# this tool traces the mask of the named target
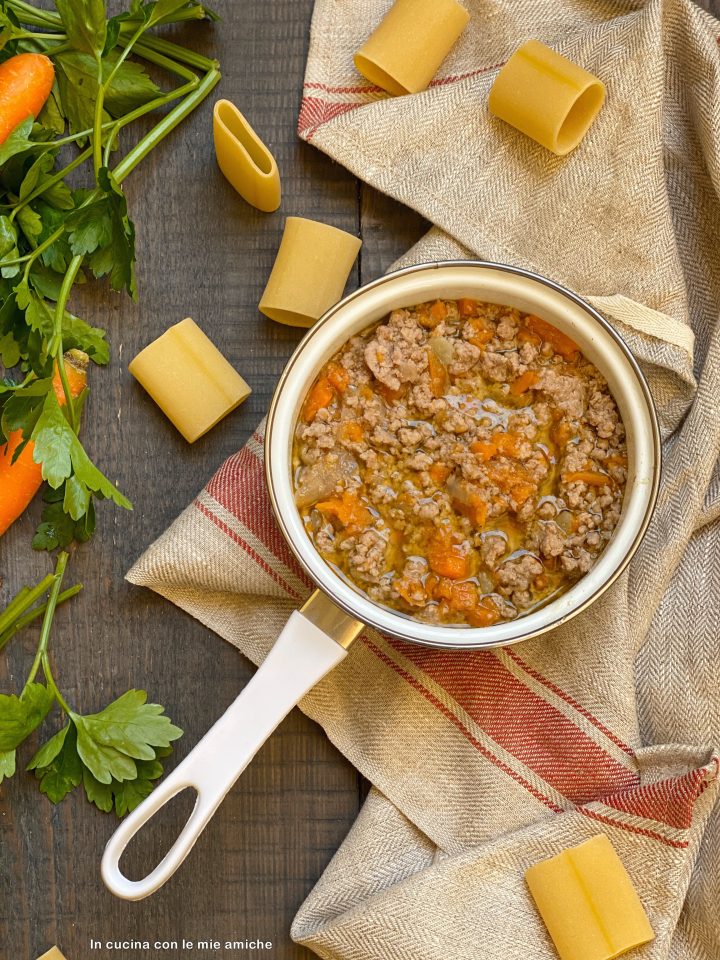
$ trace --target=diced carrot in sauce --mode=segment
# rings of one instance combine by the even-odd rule
[[[492,436],[489,441],[475,441],[470,444],[470,450],[477,455],[484,461],[488,461],[498,454],[509,457],[517,457],[519,452],[519,444],[523,439],[512,433],[508,433],[498,432]]]
[[[400,596],[411,606],[423,607],[427,604],[428,596],[426,590],[421,581],[403,577],[398,579],[394,582],[394,586]]]
[[[459,314],[462,316],[473,316],[477,314],[478,306],[477,300],[470,298],[461,298],[457,301]]]
[[[515,434],[509,433],[496,433],[494,439],[499,454],[509,457],[518,457],[519,445],[522,439]]]
[[[516,338],[519,343],[530,343],[538,347],[542,342],[541,337],[531,331],[525,327],[521,327],[516,334]]]
[[[460,612],[472,610],[478,604],[478,589],[476,585],[468,581],[452,583],[451,595],[448,599],[451,610]]]
[[[490,626],[499,620],[500,616],[498,611],[494,604],[489,601],[481,601],[471,610],[466,611],[465,615],[467,620],[472,626],[483,627]]]
[[[488,509],[488,505],[486,501],[477,494],[471,497],[469,502],[464,502],[457,500],[452,501],[453,508],[459,513],[469,518],[474,525],[478,527],[482,527],[487,519]]]
[[[474,318],[468,321],[468,326],[470,329],[471,335],[466,339],[472,344],[481,348],[485,346],[493,337],[494,333],[485,323],[481,318]]]
[[[514,396],[519,396],[525,393],[539,382],[539,375],[536,371],[528,370],[510,384],[510,393]]]
[[[430,377],[430,386],[434,397],[439,398],[444,396],[447,390],[448,384],[448,373],[446,367],[431,348],[428,352],[428,366]]]
[[[348,372],[345,367],[340,364],[334,363],[329,363],[327,370],[327,378],[335,390],[339,393],[344,393],[350,382],[350,377]]]
[[[488,461],[497,454],[498,450],[496,444],[492,441],[475,441],[469,445],[471,452],[477,455],[482,461]]]
[[[332,401],[334,397],[334,391],[331,382],[325,377],[321,377],[313,386],[307,396],[303,406],[302,415],[304,421],[308,423],[312,422],[320,409],[326,408]]]
[[[446,318],[448,313],[447,306],[442,300],[436,300],[430,309],[430,313],[433,319],[439,323]]]
[[[535,315],[529,315],[525,321],[526,327],[552,346],[556,353],[560,354],[565,360],[576,360],[580,352],[578,344],[560,330]]]
[[[452,472],[452,468],[451,467],[441,463],[433,463],[428,470],[431,479],[438,487],[445,483]]]
[[[372,519],[372,515],[356,494],[345,489],[340,497],[334,497],[328,500],[316,504],[317,509],[327,516],[335,517],[342,526],[349,529],[367,527]]]
[[[518,483],[511,487],[511,497],[520,505],[524,504],[536,490],[536,488],[534,484],[524,482],[522,483]]]
[[[583,471],[575,471],[562,474],[562,479],[564,483],[570,483],[581,482],[591,486],[599,486],[612,485],[613,481],[609,475],[594,471],[585,470]]]
[[[392,403],[401,398],[407,391],[407,384],[401,384],[399,388],[393,389],[382,383],[378,383],[375,390],[380,394],[387,403]]]
[[[352,442],[361,442],[364,437],[364,431],[362,425],[357,421],[347,421],[343,423],[341,430],[341,435],[343,439]]]
[[[551,433],[552,438],[559,447],[564,447],[573,435],[574,431],[570,424],[565,420],[563,420],[553,426]]]
[[[427,557],[430,568],[440,576],[453,580],[465,579],[469,574],[469,559],[459,545],[453,544],[448,536],[440,534],[435,536],[429,547]]]

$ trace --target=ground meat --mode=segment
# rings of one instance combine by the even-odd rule
[[[523,614],[563,592],[591,568],[608,543],[619,520],[628,467],[624,428],[608,386],[596,368],[545,322],[505,306],[464,300],[431,302],[400,310],[350,340],[325,366],[302,409],[293,452],[296,499],[308,533],[322,556],[376,601],[426,621],[482,627]]]
[[[376,328],[375,336],[367,344],[364,354],[367,365],[378,381],[384,384],[392,390],[397,390],[405,383],[416,383],[427,366],[427,350],[422,344],[424,340],[423,332],[410,312],[406,310],[396,310],[391,314],[388,322]]]
[[[538,388],[549,397],[555,407],[571,418],[577,418],[583,415],[585,400],[583,382],[576,376],[560,374],[551,368],[541,372]]]
[[[543,565],[538,558],[529,554],[514,559],[510,559],[500,566],[497,573],[498,587],[500,594],[510,598],[515,607],[526,607],[531,601],[533,580],[543,573]]]
[[[374,529],[367,529],[356,538],[353,546],[348,555],[348,563],[353,574],[360,579],[367,581],[377,581],[384,571],[385,563],[386,542],[380,534]]]

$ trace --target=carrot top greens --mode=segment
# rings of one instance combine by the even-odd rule
[[[32,547],[50,551],[90,539],[95,527],[95,500],[109,500],[128,510],[132,504],[95,464],[78,437],[81,420],[87,413],[88,388],[73,397],[63,360],[66,350],[81,350],[97,365],[108,364],[110,353],[105,331],[73,314],[69,305],[74,284],[98,279],[136,299],[135,234],[122,187],[125,178],[209,94],[220,78],[218,63],[155,34],[155,27],[216,17],[194,0],[131,1],[127,10],[108,19],[104,0],[55,0],[54,11],[20,0],[0,0],[0,64],[21,53],[43,54],[53,62],[55,79],[50,96],[37,116],[26,115],[0,142],[0,451],[12,435],[22,440],[12,451],[13,464],[31,441],[34,461],[42,466],[45,505]],[[36,655],[20,695],[0,695],[0,782],[15,773],[17,749],[43,721],[54,704],[66,714],[67,724],[39,750],[27,767],[36,771],[42,791],[55,803],[82,782],[87,797],[101,809],[125,813],[139,803],[162,772],[162,759],[181,732],[142,691],[131,690],[99,713],[85,717],[67,704],[52,674],[48,650],[55,608],[80,590],[80,585],[61,591],[68,554],[59,553],[55,571],[33,588],[23,588],[0,615],[0,649],[33,621],[43,618]],[[135,122],[157,110],[159,120],[124,152],[124,132]],[[159,86],[146,70],[149,64],[156,74],[175,79],[175,87]],[[55,370],[63,381],[59,399],[52,383]]]

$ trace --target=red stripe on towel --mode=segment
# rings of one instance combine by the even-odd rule
[[[695,803],[707,785],[710,772],[707,768],[700,768],[678,777],[670,778],[605,798],[601,801],[607,806],[647,819],[657,821],[679,829],[691,828]]]
[[[548,689],[568,703],[599,730],[609,739],[630,756],[634,758],[634,750],[615,735],[590,712],[564,691],[532,668],[511,648],[507,647],[504,651],[519,667]]]
[[[510,768],[482,745],[464,725],[438,698],[415,678],[389,657],[368,638],[363,635],[363,642],[379,659],[397,673],[451,722],[474,747],[480,753],[529,792],[542,803],[555,812],[562,812],[562,808],[540,792],[530,783]]]
[[[594,800],[638,785],[639,779],[636,773],[619,763],[566,716],[511,674],[491,651],[468,651],[454,654],[415,646],[391,639],[392,645],[448,693],[491,739],[531,769],[571,802],[578,804]]]
[[[223,532],[246,552],[254,562],[291,596],[296,599],[300,599],[300,595],[252,548],[250,544],[203,504],[195,499],[194,506]]]
[[[206,486],[207,492],[242,524],[246,527],[285,565],[310,587],[312,584],[289,548],[275,521],[265,482],[263,461],[245,447],[226,461]],[[291,590],[292,596],[298,596],[297,592]]]

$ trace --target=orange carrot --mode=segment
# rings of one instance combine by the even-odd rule
[[[539,374],[533,370],[528,370],[513,381],[510,385],[510,393],[514,396],[519,396],[526,392],[537,384],[539,380]]]
[[[381,395],[388,405],[392,403],[404,396],[408,388],[408,383],[401,383],[397,389],[392,389],[386,384],[382,383],[378,383],[376,387],[377,393]]]
[[[429,547],[427,556],[430,569],[440,576],[453,580],[465,579],[469,574],[469,559],[462,550],[460,546],[452,543],[448,535],[438,532]]]
[[[307,396],[303,406],[302,415],[304,421],[308,423],[312,422],[320,409],[327,407],[334,397],[334,391],[331,383],[327,377],[321,377],[313,386]]]
[[[478,455],[482,461],[487,461],[498,454],[512,458],[518,456],[518,443],[523,439],[515,434],[511,433],[498,432],[492,436],[489,441],[475,441],[470,444],[470,451]]]
[[[498,450],[496,443],[491,440],[489,441],[475,441],[470,444],[470,448],[471,452],[479,456],[482,461],[488,461],[497,454]]]
[[[451,474],[452,468],[444,464],[438,463],[433,463],[430,467],[428,471],[431,479],[436,486],[442,486]]]
[[[350,377],[348,372],[343,365],[335,363],[329,363],[327,370],[327,378],[335,390],[339,393],[344,393],[348,386],[350,381]]]
[[[552,438],[559,447],[564,447],[573,435],[573,429],[569,423],[565,420],[563,420],[553,426],[551,433]]]
[[[576,359],[580,351],[578,344],[561,331],[541,318],[530,314],[524,322],[527,328],[552,346],[556,353],[560,354],[564,359],[571,360]]]
[[[13,455],[23,441],[22,431],[18,430],[11,433],[5,446],[0,447],[0,489],[3,493],[0,497],[0,536],[4,533],[28,506],[42,483],[42,466],[33,460],[34,443],[29,441],[13,464]],[[64,359],[66,372],[72,397],[78,397],[86,385],[88,356],[79,350],[68,351]],[[64,406],[65,396],[57,365],[53,379],[54,390],[60,404]]]
[[[4,142],[15,127],[29,117],[37,117],[50,94],[54,80],[54,69],[51,60],[42,54],[34,53],[23,53],[10,58],[0,65],[0,145]]]
[[[341,435],[342,439],[352,442],[361,442],[364,436],[364,431],[362,425],[357,421],[345,421],[341,428]]]
[[[356,494],[345,489],[340,497],[334,497],[328,500],[316,504],[317,509],[323,513],[335,517],[344,528],[359,528],[368,526],[372,518],[369,511]]]
[[[466,620],[473,626],[482,627],[490,626],[499,619],[499,614],[497,609],[491,601],[481,600],[475,607],[465,613]]]
[[[446,392],[448,384],[448,373],[446,367],[433,351],[434,350],[428,350],[428,366],[430,377],[430,386],[434,397],[439,398],[444,396]]]
[[[467,324],[471,334],[467,339],[472,345],[482,348],[493,339],[494,333],[492,329],[488,327],[484,321],[480,318],[475,317],[469,320]]]
[[[575,471],[562,474],[562,479],[564,483],[568,483],[581,482],[591,486],[600,486],[611,485],[613,482],[611,477],[605,474],[595,471],[586,470],[582,471]]]
[[[478,302],[474,299],[468,298],[460,298],[458,301],[458,309],[461,316],[474,316],[477,312]]]

